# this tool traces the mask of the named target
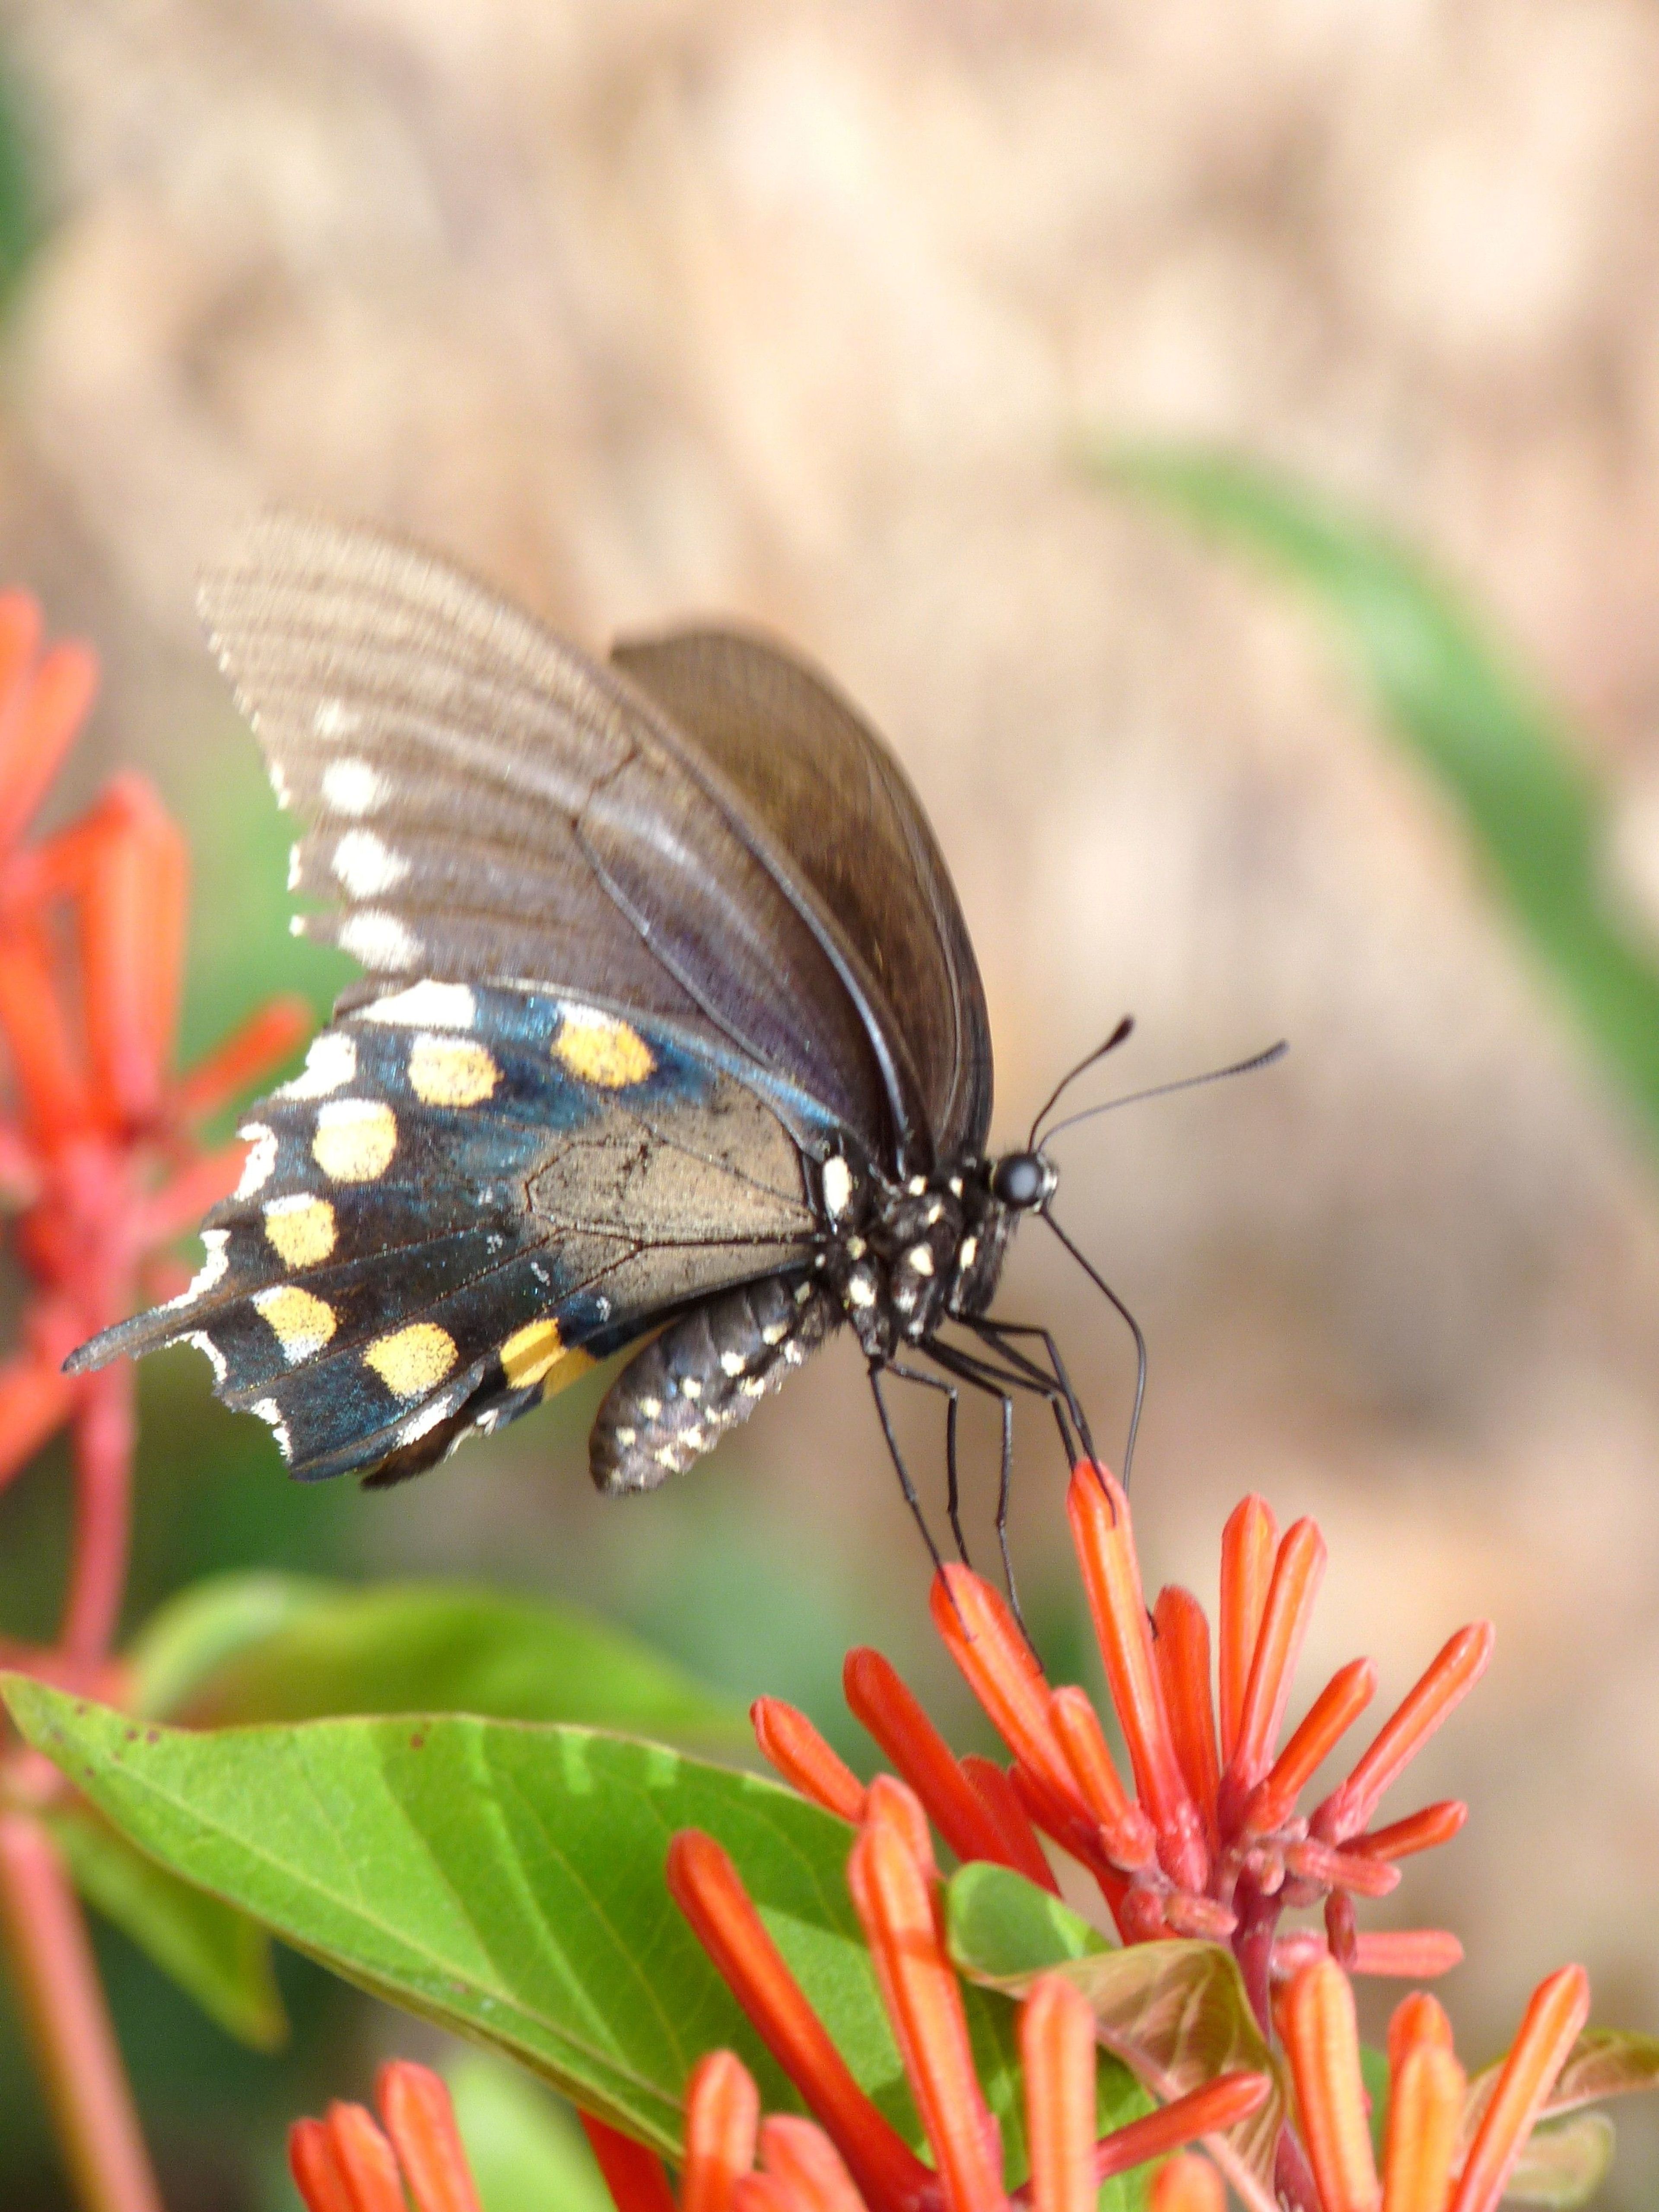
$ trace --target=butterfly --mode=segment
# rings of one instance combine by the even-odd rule
[[[730,630],[690,629],[618,645],[601,665],[447,562],[374,531],[282,515],[264,519],[201,589],[212,644],[263,746],[277,800],[305,825],[290,868],[300,932],[344,949],[366,971],[313,1042],[302,1072],[252,1110],[242,1181],[204,1222],[205,1263],[182,1296],[103,1333],[70,1358],[76,1370],[185,1340],[207,1355],[221,1400],[264,1419],[295,1476],[397,1481],[516,1418],[610,1354],[635,1346],[592,1425],[591,1472],[605,1492],[645,1492],[693,1464],[843,1325],[858,1339],[906,1496],[915,1504],[881,1390],[890,1374],[927,1383],[948,1398],[953,1524],[957,1394],[973,1387],[1002,1400],[1004,1511],[1015,1391],[1046,1399],[1073,1457],[1094,1447],[1052,1336],[989,1316],[1011,1231],[1022,1214],[1047,1212],[1057,1174],[1036,1140],[998,1159],[987,1153],[994,1075],[986,998],[956,892],[919,801],[889,750],[828,682],[778,646]]]

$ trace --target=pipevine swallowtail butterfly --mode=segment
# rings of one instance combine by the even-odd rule
[[[845,1322],[865,1352],[889,1443],[914,1507],[880,1389],[889,1372],[928,1381],[948,1395],[954,1522],[956,1391],[973,1386],[1003,1399],[1004,1504],[1013,1390],[1046,1397],[1073,1457],[1093,1444],[1051,1338],[988,1316],[1013,1223],[1048,1206],[1056,1176],[1037,1139],[997,1162],[987,1156],[993,1060],[983,990],[956,894],[920,804],[892,756],[845,701],[799,659],[750,635],[691,629],[620,645],[599,665],[446,562],[369,531],[277,515],[260,522],[200,594],[213,645],[263,745],[277,798],[307,825],[293,856],[292,887],[330,902],[294,926],[355,956],[368,979],[343,994],[299,1075],[252,1109],[241,1184],[206,1217],[206,1262],[182,1297],[106,1332],[73,1356],[75,1369],[186,1340],[208,1355],[220,1398],[267,1420],[295,1475],[397,1481],[522,1413],[605,1356],[647,1339],[608,1392],[591,1431],[591,1472],[606,1492],[646,1491],[690,1466]]]

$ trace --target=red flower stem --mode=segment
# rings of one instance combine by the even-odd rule
[[[673,2197],[661,2159],[641,2145],[587,2113],[579,2112],[579,2118],[617,2212],[677,2212]]]
[[[133,1379],[131,1362],[122,1361],[96,1373],[82,1383],[82,1397],[75,1423],[74,1441],[77,1493],[75,1547],[60,1643],[68,1655],[82,1660],[100,1657],[106,1650],[118,1623],[128,1560],[131,1480],[134,1445]]]
[[[15,1813],[0,1815],[0,1915],[19,2003],[75,2187],[86,2212],[162,2212],[161,2201],[146,2150],[78,1902],[54,1844],[36,1820]]]
[[[1271,1994],[1274,1932],[1283,1908],[1279,1896],[1265,1897],[1247,1875],[1239,1881],[1233,1901],[1240,1920],[1231,1943],[1259,2027],[1270,2043],[1273,2037]]]
[[[711,1838],[695,1831],[683,1831],[671,1840],[665,1869],[667,1887],[710,1958],[768,2047],[831,2138],[867,2197],[888,2206],[921,2203],[934,2184],[933,2177],[866,2096],[784,1962],[726,1852]]]

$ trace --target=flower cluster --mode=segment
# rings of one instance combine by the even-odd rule
[[[1001,1595],[963,1565],[945,1565],[935,1578],[931,1607],[938,1632],[1012,1755],[1011,1765],[954,1754],[890,1664],[872,1650],[850,1652],[843,1675],[848,1704],[912,1788],[958,1858],[994,1860],[1054,1889],[1039,1830],[1093,1875],[1124,1942],[1178,1935],[1231,1943],[1264,2032],[1269,2028],[1271,1987],[1327,1951],[1352,1972],[1428,1978],[1457,1963],[1462,1948],[1443,1930],[1359,1934],[1353,1899],[1384,1896],[1398,1884],[1400,1859],[1455,1836],[1467,1815],[1462,1802],[1438,1802],[1381,1828],[1370,1825],[1384,1793],[1484,1670],[1493,1640],[1488,1623],[1466,1626],[1450,1638],[1344,1779],[1305,1815],[1296,1809],[1302,1789],[1376,1694],[1376,1668],[1364,1658],[1340,1668],[1281,1746],[1292,1678],[1327,1556],[1318,1527],[1303,1519],[1279,1537],[1269,1507],[1250,1496],[1233,1513],[1223,1535],[1215,1686],[1206,1615],[1190,1592],[1166,1587],[1147,1613],[1126,1494],[1108,1471],[1086,1464],[1075,1470],[1067,1500],[1071,1528],[1116,1716],[1127,1748],[1133,1793],[1119,1775],[1099,1717],[1082,1689],[1050,1686]],[[865,1789],[803,1716],[780,1700],[762,1698],[752,1713],[761,1749],[787,1780],[843,1817],[857,1818]],[[1323,1903],[1326,1929],[1279,1932],[1283,1912]]]
[[[91,651],[74,642],[42,649],[40,608],[27,593],[0,592],[0,1030],[9,1084],[0,1116],[0,1190],[14,1216],[14,1248],[32,1283],[21,1349],[0,1367],[0,1486],[61,1426],[71,1428],[77,1493],[76,1540],[58,1648],[51,1655],[8,1650],[7,1662],[93,1684],[117,1621],[125,1580],[133,1429],[131,1364],[124,1361],[88,1377],[65,1377],[61,1362],[77,1344],[179,1281],[165,1253],[239,1177],[244,1147],[201,1148],[200,1125],[292,1052],[309,1024],[303,1004],[275,1000],[189,1074],[173,1073],[185,942],[187,858],[180,834],[143,778],[118,775],[79,820],[33,844],[24,834],[91,706],[98,674]]]
[[[761,2113],[757,2085],[733,2053],[718,2051],[700,2060],[689,2082],[679,2212],[1091,2212],[1102,2182],[1249,2117],[1270,2094],[1266,2075],[1238,2069],[1096,2140],[1096,2025],[1085,1996],[1058,1973],[1039,1978],[1022,2007],[1018,2030],[1031,2179],[1012,2193],[1005,2185],[1000,2133],[977,2079],[961,1989],[939,1936],[938,1869],[921,1806],[904,1785],[884,1777],[870,1788],[848,1863],[848,1884],[933,2162],[925,2165],[861,2090],[775,1948],[728,1856],[709,1837],[687,1831],[670,1846],[668,1884],[700,1940],[815,2119]],[[420,2212],[475,2212],[442,2085],[404,2066],[382,2074],[383,2134],[362,2107],[337,2105],[325,2120],[300,2122],[290,2136],[290,2164],[309,2212],[403,2212],[399,2167]],[[619,2212],[677,2212],[677,2201],[657,2156],[605,2124],[587,2117],[584,2123]]]

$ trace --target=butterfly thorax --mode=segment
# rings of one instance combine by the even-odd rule
[[[976,1316],[988,1307],[996,1288],[1014,1213],[991,1192],[989,1164],[982,1160],[959,1160],[934,1173],[896,1184],[847,1153],[837,1152],[824,1162],[820,1171],[822,1215],[827,1232],[817,1265],[869,1358],[885,1363],[906,1342],[924,1342],[949,1318]]]

